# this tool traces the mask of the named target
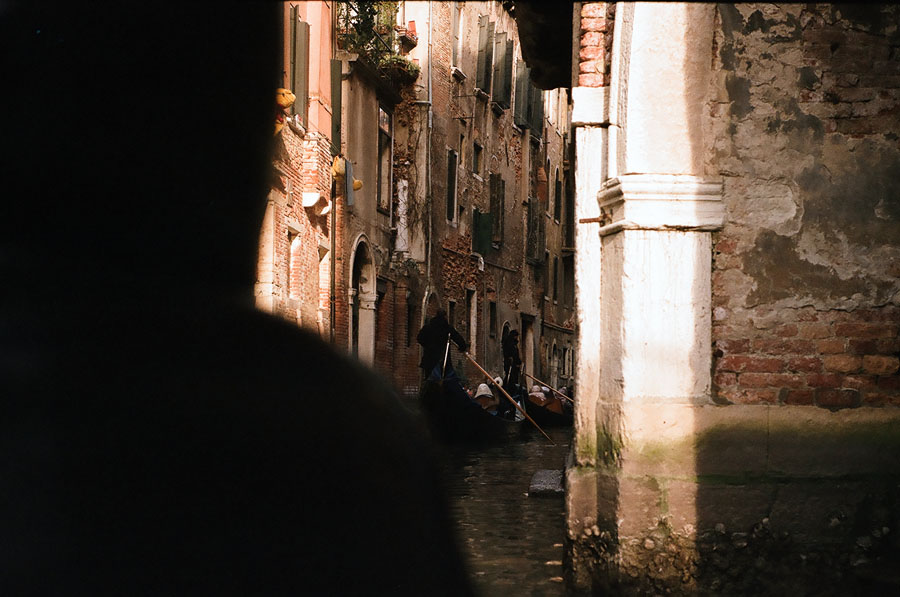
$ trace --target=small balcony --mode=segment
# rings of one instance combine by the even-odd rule
[[[402,55],[417,44],[414,22],[410,22],[407,28],[396,25],[398,2],[369,2],[354,0],[344,0],[337,3],[337,43],[340,48],[358,55],[376,69],[380,76],[398,88],[410,85],[417,80],[420,70],[419,65]]]

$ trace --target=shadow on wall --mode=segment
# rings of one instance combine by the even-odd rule
[[[814,406],[735,405],[697,408],[691,445],[697,482],[669,481],[667,497],[673,528],[679,529],[678,505],[694,500],[696,511],[695,535],[697,559],[692,569],[700,592],[715,594],[796,595],[878,594],[896,592],[900,582],[896,573],[900,547],[900,415],[891,408],[828,410]],[[784,139],[799,152],[797,160],[820,160],[825,146],[833,142],[818,119],[800,112],[792,98],[827,68],[827,59],[813,56],[800,22],[790,15],[782,22],[767,19],[762,13],[720,3],[715,21],[727,43],[719,48],[729,98],[732,133],[738,122],[757,119],[756,126],[765,126],[764,117],[754,112],[758,82],[735,75],[734,64],[748,59],[747,46],[736,52],[731,37],[766,34],[772,43],[801,48],[817,67],[800,70],[798,88],[784,91],[785,114],[768,128],[761,141],[764,155],[755,157],[770,176],[777,176],[776,151]],[[897,176],[885,164],[891,160],[875,160],[841,193],[840,185],[854,165],[846,146],[835,153],[832,145],[830,169],[815,192],[808,194],[799,234],[832,229],[837,237],[845,233],[869,251],[878,249],[875,243],[892,243],[896,237],[896,216],[893,232],[877,230],[892,225],[876,217],[870,219],[873,228],[857,230],[857,220],[872,212],[875,204],[861,208]],[[777,300],[822,294],[840,296],[841,287],[861,283],[849,293],[884,294],[864,268],[858,279],[838,278],[834,269],[799,258],[796,240],[760,227],[758,239],[779,239],[744,260],[743,273],[755,278],[755,294],[746,300],[777,307]],[[860,31],[873,30],[867,10],[847,9],[844,14],[862,16],[854,27]],[[707,151],[708,142],[691,137],[692,151]],[[855,204],[849,202],[861,187],[869,191]],[[826,209],[821,203],[829,194],[839,194]],[[750,167],[742,177],[758,184]],[[771,44],[766,51],[777,55],[779,48]],[[809,185],[799,178],[786,184]],[[763,338],[769,331],[754,330]]]
[[[454,539],[431,446],[381,379],[309,332],[253,308],[253,287],[258,235],[268,183],[280,47],[279,3],[158,4],[20,2],[0,4],[0,69],[4,74],[4,110],[0,111],[0,163],[4,163],[4,194],[17,200],[0,202],[0,273],[20,286],[0,297],[0,376],[4,411],[0,425],[0,526],[3,530],[0,585],[10,594],[471,594]]]

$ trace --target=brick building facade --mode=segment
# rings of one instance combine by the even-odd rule
[[[565,90],[541,91],[531,84],[521,53],[516,24],[506,7],[498,2],[406,2],[407,19],[427,24],[419,29],[420,44],[411,54],[423,67],[415,92],[405,95],[397,147],[398,169],[407,176],[411,210],[407,217],[410,257],[421,264],[422,279],[412,293],[417,310],[413,318],[418,326],[439,306],[446,309],[453,325],[468,339],[472,356],[491,373],[502,374],[501,339],[509,329],[521,332],[520,348],[527,373],[569,384],[573,378],[563,375],[563,350],[572,357],[574,301],[560,300],[573,285],[574,271],[562,267],[564,231],[574,213],[565,197],[571,188],[565,158],[568,136],[569,101]],[[477,369],[457,354],[454,366],[473,384],[483,381]],[[554,293],[551,286],[555,278],[558,290]]]
[[[380,30],[394,52],[419,67],[418,75],[399,82],[387,75],[378,44],[358,48],[346,34],[348,20],[366,8],[354,3],[285,3],[285,86],[301,93],[277,139],[280,151],[261,240],[257,293],[259,306],[319,332],[383,373],[403,393],[416,394],[421,378],[416,332],[439,305],[448,310],[456,327],[470,340],[472,355],[498,376],[502,368],[500,341],[508,329],[521,329],[526,371],[559,385],[573,383],[574,337],[573,199],[568,128],[569,102],[566,90],[540,91],[529,82],[513,18],[500,2],[422,2],[399,2]],[[363,186],[354,191],[346,178],[332,177],[331,166],[335,155]],[[474,383],[479,381],[475,369],[457,355],[456,367]],[[338,33],[329,32],[337,10]]]

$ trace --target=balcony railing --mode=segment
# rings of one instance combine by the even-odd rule
[[[396,83],[407,84],[415,80],[419,70],[417,65],[400,55],[400,40],[395,28],[398,6],[397,2],[368,2],[357,0],[344,0],[337,3],[337,38],[339,47],[365,57],[379,72],[382,76]]]

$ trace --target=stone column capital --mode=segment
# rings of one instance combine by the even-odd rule
[[[722,203],[723,179],[716,177],[701,177],[690,175],[658,174],[628,174],[610,179],[603,184],[597,196],[604,224],[599,231],[601,237],[624,230],[678,230],[711,231],[722,229],[724,223],[724,207]]]

